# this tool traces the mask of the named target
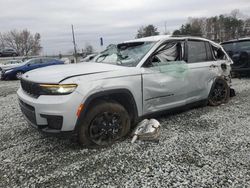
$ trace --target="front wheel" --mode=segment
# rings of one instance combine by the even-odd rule
[[[221,104],[226,103],[229,101],[230,97],[230,89],[225,79],[221,78],[220,78],[218,79],[217,79],[212,87],[209,97],[208,101],[209,105],[213,106],[217,106]]]
[[[23,72],[19,71],[16,73],[16,79],[20,80],[23,74]]]
[[[122,138],[127,135],[130,129],[130,119],[128,113],[125,108],[121,105],[115,102],[107,102],[101,101],[97,103],[87,112],[85,117],[80,120],[80,125],[78,133],[78,139],[81,145],[88,145],[105,146],[113,144],[116,141]]]

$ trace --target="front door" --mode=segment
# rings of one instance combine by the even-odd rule
[[[146,114],[158,111],[165,110],[176,107],[185,105],[186,93],[187,88],[188,84],[186,77],[187,69],[187,65],[185,61],[183,61],[183,49],[184,42],[180,41],[170,41],[159,48],[156,52],[146,63],[143,69],[143,106],[143,113]]]

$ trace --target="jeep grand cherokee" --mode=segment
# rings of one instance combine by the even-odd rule
[[[93,62],[56,66],[43,68],[29,72],[23,75],[21,81],[21,88],[17,91],[22,112],[29,123],[35,127],[45,132],[56,133],[68,131],[73,131],[77,132],[80,144],[84,144],[105,145],[110,144],[120,139],[126,135],[134,124],[141,118],[151,114],[176,108],[199,102],[209,103],[211,105],[217,105],[229,101],[230,65],[232,62],[221,46],[211,41],[202,38],[190,37],[157,36],[127,41],[117,45],[112,45],[93,59]]]

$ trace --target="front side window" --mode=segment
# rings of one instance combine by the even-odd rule
[[[175,63],[180,61],[183,60],[183,55],[184,43],[180,41],[171,41],[165,44],[160,47],[146,64],[145,67],[152,67],[164,65]]]
[[[111,45],[104,51],[97,56],[91,61],[99,63],[105,63],[118,65],[125,66],[129,66],[133,67],[138,65],[138,64],[141,60],[149,51],[155,44],[155,42],[133,42],[129,43],[124,43],[116,45]]]

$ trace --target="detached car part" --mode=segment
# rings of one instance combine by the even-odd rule
[[[160,124],[157,120],[153,119],[147,120],[149,119],[146,119],[144,120],[138,124],[138,125],[135,129],[133,133],[133,137],[131,143],[134,143],[137,139],[151,141],[159,141],[160,131]]]

